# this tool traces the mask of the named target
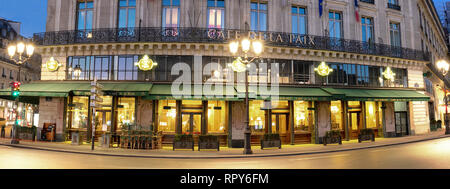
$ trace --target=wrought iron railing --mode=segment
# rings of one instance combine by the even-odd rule
[[[33,40],[35,44],[43,46],[78,44],[140,42],[173,42],[196,43],[227,43],[228,40],[233,39],[238,35],[243,36],[245,32],[243,30],[221,29],[193,28],[110,28],[108,29],[101,29],[77,31],[61,31],[40,33],[34,34]],[[382,56],[414,60],[429,61],[429,53],[417,50],[376,43],[371,43],[355,40],[333,38],[325,36],[301,35],[289,33],[275,32],[262,32],[257,31],[249,33],[251,36],[263,39],[267,45],[271,46],[294,47],[306,49],[325,50]]]

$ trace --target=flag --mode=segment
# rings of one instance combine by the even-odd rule
[[[323,12],[323,0],[319,0],[319,12],[320,18],[322,16]]]
[[[354,0],[355,6],[355,13],[356,21],[359,22],[360,22],[359,9],[359,7],[358,0]]]

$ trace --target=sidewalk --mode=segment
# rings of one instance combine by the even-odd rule
[[[172,151],[172,147],[164,147],[163,149],[155,150],[138,150],[115,148],[104,148],[96,146],[94,151],[91,150],[91,145],[89,144],[78,146],[71,145],[70,143],[58,142],[60,143],[21,141],[19,145],[10,144],[10,139],[0,139],[0,145],[15,147],[48,151],[94,155],[102,155],[122,157],[160,158],[198,159],[223,158],[267,157],[280,156],[301,155],[325,153],[363,149],[364,149],[403,144],[443,138],[450,137],[450,135],[444,135],[445,131],[442,130],[423,135],[410,136],[398,138],[377,138],[375,142],[368,142],[358,143],[357,140],[347,141],[343,141],[343,145],[339,145],[335,144],[326,146],[314,144],[294,145],[283,145],[281,149],[267,149],[261,150],[259,146],[252,146],[253,154],[251,155],[242,155],[243,149],[241,148],[233,148],[221,147],[220,151],[206,150],[198,151],[196,146],[195,151],[189,150],[180,150]]]

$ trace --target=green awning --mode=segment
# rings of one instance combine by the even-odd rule
[[[26,84],[22,84],[20,88],[21,96],[38,97],[67,97],[71,91],[75,95],[86,96],[90,95],[90,88],[91,90],[90,82],[69,82],[39,82]],[[122,83],[100,82],[99,83],[104,86],[103,90],[106,95],[133,96],[145,96],[149,94],[152,84],[148,83],[120,82]],[[7,89],[0,90],[0,96],[10,96],[11,91],[8,87]]]
[[[343,89],[327,88],[323,88],[323,90],[329,93],[335,97],[340,100],[353,101],[429,101],[430,97],[413,90],[405,90],[383,89]]]
[[[183,92],[184,86],[180,84],[180,89],[172,91],[172,85],[158,85],[154,84],[150,91],[150,95],[143,97],[144,99],[151,100],[217,100],[236,101],[240,100],[236,96],[236,92],[233,86],[228,87],[223,85],[222,89],[218,88],[214,85],[209,86],[207,85],[190,85],[190,93]],[[196,95],[201,94],[203,95]]]
[[[277,99],[278,96],[278,100],[294,100],[317,101],[330,101],[333,96],[319,88],[310,88],[288,87],[278,87],[278,90],[274,89],[272,90],[269,85],[267,88],[260,87],[257,88],[249,85],[249,98],[253,99],[262,100],[268,100]],[[245,88],[241,87],[236,87],[238,94],[239,98],[245,98]],[[259,92],[255,93],[256,89]]]

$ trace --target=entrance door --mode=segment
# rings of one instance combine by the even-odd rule
[[[357,139],[358,137],[359,130],[360,130],[362,126],[361,121],[361,113],[359,112],[351,112],[347,114],[349,115],[348,116],[349,130],[350,139]]]
[[[202,117],[201,113],[182,113],[182,133],[196,134],[200,134],[201,132],[201,123]]]
[[[406,136],[409,134],[408,131],[407,113],[408,112],[395,112],[395,121],[396,135],[397,137]]]
[[[284,143],[289,142],[288,140],[289,140],[287,133],[288,129],[289,131],[288,124],[288,114],[272,114],[272,124],[271,122],[272,129],[272,133],[276,133],[280,134],[281,141]]]
[[[96,127],[96,137],[100,137],[102,132],[105,131],[109,131],[107,130],[111,128],[112,121],[111,123],[111,117],[112,113],[111,111],[100,110],[96,111],[95,123]]]

